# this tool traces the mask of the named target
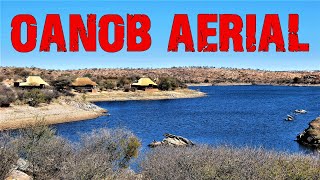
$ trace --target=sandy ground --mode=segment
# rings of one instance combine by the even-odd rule
[[[106,114],[107,110],[101,108],[89,102],[85,102],[78,99],[83,99],[83,94],[77,94],[79,98],[69,99],[60,99],[53,103],[49,104],[43,104],[38,107],[31,107],[27,105],[12,105],[7,108],[0,108],[0,130],[21,128],[32,125],[39,124],[55,124],[76,121],[91,119],[101,116]],[[158,91],[152,92],[142,91],[130,92],[116,91],[96,93],[91,93],[85,94],[86,101],[96,102],[97,101],[115,101],[138,100],[155,100],[166,99],[189,98],[203,97],[206,93],[188,89],[180,89],[182,90],[170,91]]]
[[[93,102],[104,101],[118,101],[139,100],[155,100],[170,99],[189,98],[193,98],[202,97],[206,95],[205,93],[193,90],[187,89],[178,89],[180,90],[170,91],[157,91],[153,92],[143,91],[130,92],[116,91],[105,91],[97,93],[90,93],[86,94],[86,100],[89,101]]]
[[[54,103],[47,105],[47,104],[36,108],[25,105],[13,106],[6,108],[0,108],[0,130],[21,128],[32,125],[41,123],[48,124],[54,124],[75,121],[91,119],[101,116],[105,114],[106,110],[98,107],[90,103],[82,102],[70,102],[68,103],[62,102],[58,103]]]

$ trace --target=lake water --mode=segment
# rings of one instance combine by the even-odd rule
[[[320,115],[320,87],[293,87],[271,86],[212,86],[208,87],[190,87],[193,89],[198,89],[203,92],[208,93],[206,97],[190,99],[160,100],[152,101],[99,102],[95,104],[109,110],[110,116],[105,116],[90,120],[55,125],[59,134],[72,140],[77,140],[79,133],[91,132],[93,129],[105,127],[110,128],[121,127],[125,127],[135,133],[142,141],[143,149],[146,149],[148,144],[153,140],[163,140],[163,133],[169,133],[185,137],[197,143],[203,143],[213,145],[227,144],[237,146],[263,147],[270,150],[308,153],[312,151],[304,147],[295,142],[296,135],[308,127],[308,123]],[[287,115],[292,113],[296,109],[304,109],[309,112],[306,114],[297,115],[294,121],[284,121]]]

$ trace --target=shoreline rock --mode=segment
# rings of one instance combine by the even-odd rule
[[[297,136],[297,142],[298,142],[304,145],[316,148],[316,149],[320,149],[320,117],[317,118],[309,123],[309,127],[306,129],[301,133]]]
[[[148,146],[153,148],[159,146],[175,146],[173,147],[182,146],[191,146],[196,145],[193,142],[188,139],[181,136],[177,136],[172,134],[166,133],[164,135],[165,138],[161,141],[154,141],[148,145]]]

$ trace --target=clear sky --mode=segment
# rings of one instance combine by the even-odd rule
[[[161,67],[184,66],[204,66],[225,67],[246,68],[276,70],[320,70],[320,27],[319,20],[320,16],[319,12],[320,2],[316,1],[255,1],[251,0],[245,1],[159,1],[155,2],[151,1],[83,1],[27,1],[1,1],[1,66],[18,66],[20,67],[31,66],[54,69],[103,68],[121,67],[140,68],[150,67],[155,68]],[[270,51],[266,53],[257,52],[253,53],[220,52],[210,53],[196,52],[192,53],[188,52],[184,52],[184,45],[180,45],[178,53],[167,52],[167,48],[174,14],[188,14],[196,50],[197,36],[197,14],[237,14],[241,15],[245,24],[245,14],[257,14],[257,43],[259,40],[265,14],[279,14],[287,50],[288,28],[288,14],[292,13],[300,15],[300,21],[299,38],[301,42],[310,44],[310,52],[306,53],[276,53],[274,44],[270,46]],[[150,32],[152,39],[152,44],[150,49],[144,52],[126,52],[126,44],[121,51],[116,53],[106,53],[101,49],[97,39],[97,52],[85,52],[80,42],[80,52],[56,52],[56,44],[51,44],[51,52],[40,52],[39,49],[43,27],[45,20],[46,14],[60,14],[62,21],[68,51],[69,37],[69,14],[81,14],[86,23],[86,14],[97,14],[97,19],[106,14],[117,14],[121,15],[126,23],[126,14],[142,14],[148,15],[151,20],[151,28]],[[11,19],[18,14],[31,14],[36,18],[38,31],[37,46],[34,51],[27,53],[20,53],[14,50],[11,43]],[[210,37],[209,42],[218,42],[218,37]],[[209,27],[216,27],[219,34],[219,28],[218,23],[212,23]],[[25,26],[23,26],[22,36],[25,41]],[[242,34],[245,39],[245,27]]]

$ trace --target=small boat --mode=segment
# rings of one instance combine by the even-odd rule
[[[287,115],[287,118],[284,120],[289,121],[295,120],[294,119],[294,117],[290,115]]]
[[[303,114],[307,113],[307,111],[302,109],[298,109],[293,112],[299,114]]]

